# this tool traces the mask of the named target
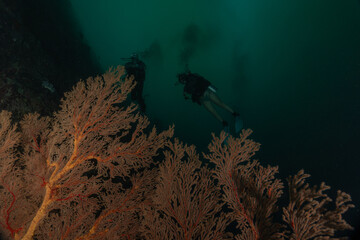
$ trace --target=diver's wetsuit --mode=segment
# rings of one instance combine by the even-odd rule
[[[145,70],[146,66],[145,66],[144,62],[143,62],[137,58],[132,58],[132,61],[129,62],[125,64],[125,67],[127,75],[129,76],[133,75],[134,77],[134,81],[136,81],[136,85],[134,89],[132,90],[131,94],[131,98],[139,103],[141,111],[145,113],[146,107],[142,94],[145,78]]]
[[[201,76],[197,74],[191,73],[187,73],[185,79],[186,79],[184,89],[184,94],[185,98],[187,98],[186,94],[192,95],[191,96],[192,101],[197,103],[201,105],[200,99],[204,94],[204,93],[211,84],[210,82]]]

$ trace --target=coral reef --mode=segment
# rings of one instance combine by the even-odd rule
[[[3,110],[0,114],[0,234],[5,239],[201,239],[241,239],[245,240],[266,239],[337,239],[337,231],[351,229],[341,216],[352,206],[350,195],[339,191],[334,205],[330,204],[331,198],[324,192],[329,188],[324,184],[312,187],[304,183],[308,175],[301,171],[288,179],[290,202],[280,210],[279,200],[284,191],[283,182],[275,176],[278,171],[278,167],[264,166],[252,158],[259,149],[259,144],[250,139],[251,130],[243,130],[239,137],[228,136],[223,132],[209,144],[209,154],[198,155],[194,146],[188,146],[173,138],[173,127],[158,134],[155,128],[150,128],[148,119],[136,112],[136,106],[131,103],[128,107],[125,102],[134,84],[131,79],[120,80],[124,69],[117,67],[100,76],[79,82],[61,101],[60,110],[50,117],[43,117],[36,113],[28,114],[17,124],[11,124],[11,113]],[[282,215],[283,221],[276,220],[275,214]]]

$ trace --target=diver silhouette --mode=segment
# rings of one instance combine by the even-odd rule
[[[207,80],[203,77],[198,74],[190,72],[187,68],[184,73],[181,73],[177,75],[179,83],[184,84],[183,92],[185,99],[191,98],[193,102],[204,106],[206,110],[210,112],[213,116],[221,122],[225,131],[229,132],[228,122],[223,119],[218,113],[215,108],[213,104],[214,104],[228,111],[234,116],[235,120],[235,131],[237,135],[242,127],[242,122],[238,113],[236,112],[219,98],[217,94],[217,89]]]
[[[145,72],[146,66],[144,62],[140,60],[138,54],[134,53],[130,58],[130,61],[125,64],[125,69],[127,77],[128,76],[132,76],[134,77],[134,81],[136,81],[136,85],[133,90],[132,89],[131,96],[132,100],[137,102],[139,105],[142,112],[146,112],[146,107],[144,99],[142,95],[143,91],[144,84],[145,78]]]

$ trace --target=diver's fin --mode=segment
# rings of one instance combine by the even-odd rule
[[[236,115],[235,116],[235,131],[236,135],[238,135],[243,127],[243,121],[238,114]]]

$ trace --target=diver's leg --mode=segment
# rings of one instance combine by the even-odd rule
[[[134,88],[133,88],[131,92],[131,96],[132,100],[137,100],[139,95],[140,95],[138,84],[136,81],[136,84]]]
[[[136,81],[135,79],[136,83],[136,84],[134,88],[131,92],[131,98],[132,100],[137,102],[139,105],[142,112],[145,112],[146,108],[145,102],[142,94],[143,94],[144,81],[142,80]]]
[[[220,107],[221,107],[233,114],[234,114],[235,111],[230,107],[223,102],[213,91],[210,90],[206,90],[208,91],[208,96],[211,101]]]
[[[203,99],[202,104],[205,108],[206,109],[217,119],[222,123],[224,122],[223,118],[219,115],[211,102],[212,101],[204,100]]]
[[[138,87],[137,92],[138,90],[138,97],[137,95],[138,101],[138,102],[142,111],[145,112],[146,108],[145,102],[144,100],[143,93],[144,81],[142,80],[138,82]]]
[[[146,105],[144,100],[142,97],[138,99],[138,102],[141,110],[144,114],[146,111]]]
[[[224,103],[221,100],[213,91],[207,90],[208,98],[217,105],[225,109],[230,112],[234,116],[235,120],[235,131],[237,135],[238,135],[243,127],[243,122],[238,113],[234,111],[234,110]]]

